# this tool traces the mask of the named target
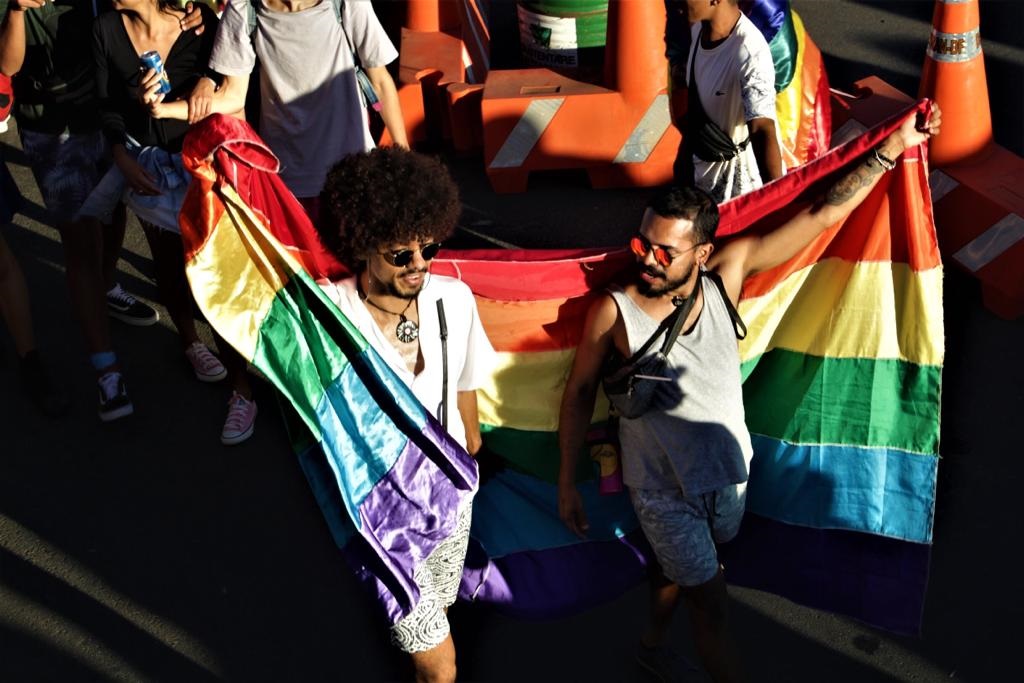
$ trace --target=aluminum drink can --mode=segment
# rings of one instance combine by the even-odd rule
[[[157,51],[146,51],[140,57],[140,62],[144,72],[149,69],[155,70],[160,76],[159,87],[156,93],[166,94],[171,91],[171,86],[163,69],[161,57]]]

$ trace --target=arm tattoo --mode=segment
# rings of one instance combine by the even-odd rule
[[[839,206],[847,202],[859,190],[870,185],[875,181],[875,177],[883,173],[885,169],[874,159],[869,157],[867,161],[830,188],[826,194],[826,204],[834,206]]]

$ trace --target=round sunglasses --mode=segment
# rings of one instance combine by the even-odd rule
[[[701,245],[696,244],[673,255],[669,253],[667,249],[661,246],[653,244],[642,235],[638,234],[631,238],[629,245],[632,252],[639,258],[644,258],[649,252],[653,253],[656,262],[663,267],[668,267],[675,258]]]
[[[417,250],[408,249],[391,252],[379,252],[387,262],[396,267],[404,267],[411,263],[414,254],[418,251],[421,255],[424,261],[430,261],[436,257],[442,245],[441,243],[429,243],[422,246]]]

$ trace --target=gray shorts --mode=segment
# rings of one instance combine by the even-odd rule
[[[427,651],[441,644],[449,635],[450,629],[445,610],[455,602],[462,576],[468,545],[472,514],[472,504],[467,504],[466,509],[461,513],[454,534],[437,547],[415,573],[414,580],[420,592],[420,599],[413,611],[392,627],[391,637],[394,644],[403,651],[409,653]]]
[[[636,514],[666,577],[678,585],[690,587],[703,584],[712,579],[720,568],[715,544],[731,540],[738,532],[744,512],[746,483],[724,487],[716,491],[695,496],[688,496],[678,489],[655,490],[630,488],[630,494]]]
[[[23,150],[28,160],[45,205],[56,224],[72,222],[82,205],[111,165],[109,150],[102,132],[83,134],[51,134],[19,129]]]

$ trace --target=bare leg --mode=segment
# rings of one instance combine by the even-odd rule
[[[109,291],[114,285],[116,281],[115,275],[123,244],[126,226],[126,210],[124,204],[119,203],[113,214],[112,224],[103,226],[102,237],[101,264],[104,292]]]
[[[191,344],[199,340],[193,314],[194,300],[187,282],[182,245],[180,236],[174,233],[162,230],[143,222],[142,226],[153,256],[155,266],[158,291],[162,302],[167,308],[169,315],[179,334],[183,347],[187,348]]]
[[[680,597],[680,587],[669,580],[657,569],[650,578],[649,585],[649,595],[650,605],[649,622],[641,638],[642,645],[649,648],[661,646],[664,642]]]
[[[228,373],[228,381],[233,391],[247,400],[252,400],[252,390],[248,374],[248,362],[226,341],[214,330],[213,335],[222,363]]]
[[[59,226],[65,253],[66,276],[72,307],[84,335],[87,349],[91,355],[112,350],[105,294],[106,289],[101,270],[102,231],[99,222],[93,218]]]
[[[20,267],[2,236],[0,234],[0,313],[12,335],[19,358],[23,358],[35,348],[35,344],[27,285]]]
[[[65,413],[70,405],[66,394],[54,383],[36,351],[28,290],[22,271],[5,241],[0,234],[0,316],[5,320],[13,338],[20,361],[20,371],[23,388],[41,412],[52,417]]]
[[[456,679],[456,661],[454,644],[450,633],[443,642],[429,650],[411,654],[415,673],[415,679],[417,683],[453,683]]]
[[[740,681],[742,676],[738,653],[728,625],[728,598],[725,580],[720,570],[712,580],[698,586],[681,588],[681,593],[687,605],[697,650],[703,665],[715,682]]]

